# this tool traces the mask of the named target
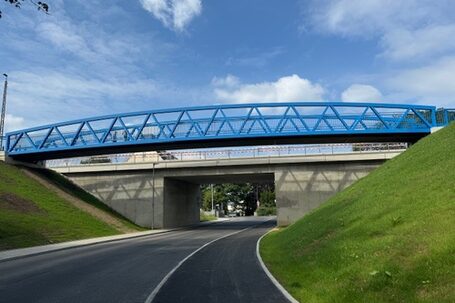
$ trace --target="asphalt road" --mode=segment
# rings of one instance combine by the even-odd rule
[[[0,263],[0,302],[145,302],[154,293],[153,302],[287,302],[262,270],[256,257],[256,243],[259,237],[275,225],[275,221],[267,221],[263,218],[239,218],[233,220],[192,229],[71,249],[13,260]],[[202,246],[223,236],[228,236],[206,246],[190,257],[176,269],[179,263]],[[163,283],[165,277],[169,278]]]

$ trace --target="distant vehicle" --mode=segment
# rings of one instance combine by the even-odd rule
[[[158,150],[157,152],[162,159],[165,160],[177,160],[177,157],[174,157],[176,156],[166,151],[162,151]]]
[[[228,217],[237,217],[237,213],[235,212],[229,212],[228,215]]]
[[[245,214],[243,203],[243,201],[240,201],[238,204],[234,202],[228,202],[227,205],[228,214],[226,214],[230,217],[237,217],[244,216]]]
[[[231,201],[227,203],[227,207],[228,217],[236,217],[237,215],[236,210],[236,206],[235,202],[231,202]]]

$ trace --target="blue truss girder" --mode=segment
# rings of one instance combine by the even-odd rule
[[[331,135],[338,135],[412,133],[428,133],[431,127],[449,123],[446,112],[442,117],[443,123],[436,122],[436,108],[432,106],[401,104],[324,102],[294,102],[292,103],[269,103],[218,105],[156,110],[103,116],[46,125],[8,133],[6,143],[8,154],[13,155],[37,153],[60,150],[72,150],[120,145],[145,144],[186,141],[266,137]],[[138,120],[134,122],[126,122],[130,119]],[[101,123],[105,126],[95,126]]]

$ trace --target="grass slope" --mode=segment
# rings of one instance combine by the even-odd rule
[[[112,235],[120,233],[114,227],[98,220],[89,214],[75,207],[56,194],[28,176],[17,167],[0,162],[0,249],[7,249],[25,247],[93,237]],[[78,192],[73,186],[68,186],[65,190],[74,193]],[[84,197],[82,193],[78,193],[78,197],[86,200],[90,197]],[[57,184],[63,186],[64,181],[60,180]],[[95,201],[90,201],[95,205]]]
[[[451,125],[420,141],[404,153],[388,162],[331,199],[322,206],[289,227],[270,233],[261,241],[261,255],[272,272],[288,291],[301,302],[455,302],[455,122]]]
[[[60,174],[56,172],[49,169],[34,169],[33,171],[54,184],[67,193],[103,211],[112,215],[121,221],[122,224],[129,228],[133,230],[145,230],[147,229],[138,226],[125,217],[108,206],[102,202],[97,198],[88,192],[84,190],[71,181]]]

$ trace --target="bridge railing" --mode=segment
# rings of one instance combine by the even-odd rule
[[[206,106],[141,112],[104,116],[59,123],[8,133],[6,142],[8,154],[14,155],[62,150],[145,144],[160,144],[168,142],[178,142],[219,139],[238,139],[242,138],[317,135],[342,135],[426,132],[432,127],[437,125],[436,116],[436,108],[432,106],[371,103],[314,102],[292,103],[244,104]]]
[[[448,124],[455,120],[455,108],[438,108],[436,112],[436,117],[437,125],[439,126],[443,126]]]
[[[220,160],[227,159],[260,158],[295,156],[326,155],[356,153],[364,153],[394,151],[401,151],[407,149],[408,143],[356,143],[354,144],[335,144],[313,145],[270,146],[247,148],[225,149],[195,150],[187,151],[168,151],[148,152],[117,154],[99,156],[81,157],[65,159],[47,160],[46,167],[52,168],[74,166],[125,164],[154,163],[193,161]]]

